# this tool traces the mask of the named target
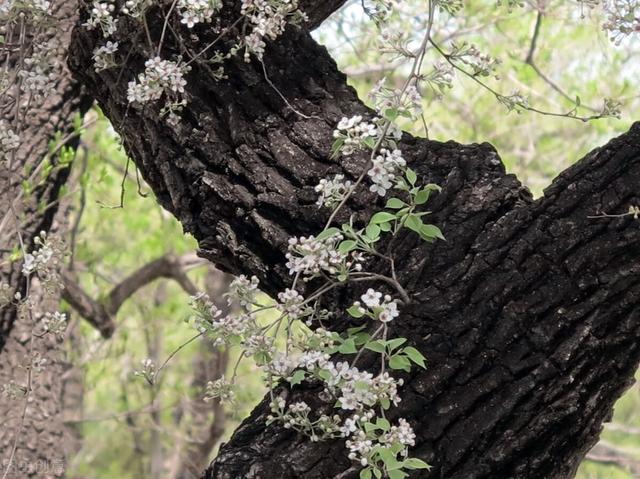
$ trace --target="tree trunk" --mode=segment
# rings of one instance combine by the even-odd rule
[[[75,148],[78,139],[73,133],[73,120],[87,111],[93,101],[89,97],[81,95],[81,86],[74,80],[65,65],[65,58],[70,38],[70,30],[79,16],[76,2],[57,0],[52,2],[50,23],[43,35],[58,40],[57,59],[61,67],[57,74],[55,91],[40,104],[32,101],[19,132],[22,142],[13,159],[0,167],[0,254],[4,257],[19,241],[20,234],[27,250],[32,251],[34,238],[42,231],[54,230],[57,235],[64,236],[67,226],[64,215],[56,216],[60,206],[60,192],[69,174],[69,165],[60,165],[58,153],[62,144]],[[0,386],[14,381],[17,385],[29,387],[27,367],[30,363],[30,353],[47,359],[43,372],[33,372],[30,392],[14,401],[0,396],[0,415],[3,421],[0,433],[0,476],[10,478],[36,477],[40,478],[61,477],[65,468],[66,438],[61,415],[63,356],[59,342],[51,335],[34,340],[32,349],[30,343],[35,321],[39,321],[42,313],[58,310],[59,296],[44,295],[38,280],[32,280],[29,295],[35,305],[32,315],[20,315],[13,304],[0,308]],[[14,293],[20,291],[24,297],[26,284],[21,261],[5,261],[0,266],[1,282],[6,282]],[[0,110],[1,117],[11,124],[15,110]],[[43,175],[43,159],[50,154],[51,173]],[[24,191],[22,181],[29,179],[36,186],[30,194]],[[9,57],[9,72],[15,67],[14,59]],[[50,144],[56,138],[56,149],[50,150]],[[3,96],[3,108],[9,103]],[[7,61],[4,52],[1,60]]]
[[[395,257],[399,280],[412,298],[393,325],[393,336],[407,337],[428,359],[428,368],[405,376],[402,403],[392,414],[409,419],[418,436],[413,454],[434,465],[428,478],[570,478],[611,414],[614,402],[631,383],[639,360],[640,230],[632,218],[589,219],[599,212],[626,212],[630,204],[640,204],[640,123],[627,133],[593,152],[556,178],[536,202],[513,175],[508,175],[492,145],[445,143],[404,136],[399,147],[419,176],[444,188],[428,205],[431,221],[441,227],[448,241],[427,245],[411,233],[402,234],[386,251]],[[272,295],[291,283],[283,261],[288,237],[319,233],[329,213],[316,207],[313,188],[322,177],[337,173],[356,178],[366,163],[366,158],[330,159],[331,132],[342,116],[373,115],[358,99],[324,48],[316,44],[307,31],[291,30],[268,46],[263,65],[233,59],[226,64],[227,79],[216,83],[206,65],[195,61],[186,86],[190,99],[181,124],[173,128],[160,119],[155,105],[140,110],[127,105],[125,83],[143,70],[147,49],[133,22],[122,23],[117,39],[128,56],[122,72],[93,73],[90,54],[97,41],[95,33],[75,28],[70,57],[71,68],[92,93],[123,138],[124,145],[161,203],[199,240],[200,253],[230,273],[257,274],[265,291]],[[257,478],[357,478],[342,441],[313,443],[276,425],[265,426],[268,404],[265,399],[222,448],[204,477],[220,479]],[[337,220],[363,222],[384,203],[364,188],[344,208]],[[313,27],[344,2],[303,2]],[[350,286],[333,295],[326,306],[340,313],[362,290]],[[321,408],[315,389],[305,385],[294,390],[294,397]],[[152,38],[157,42],[163,22],[159,11],[151,10],[147,18]],[[216,33],[199,29],[199,45],[206,45]],[[163,51],[166,58],[180,50],[167,39]],[[227,8],[220,14],[228,26],[237,16]],[[334,328],[346,328],[344,314],[340,314]],[[182,46],[198,52],[187,35]],[[368,268],[383,268],[374,262]]]

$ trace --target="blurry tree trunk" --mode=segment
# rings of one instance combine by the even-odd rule
[[[403,376],[402,402],[392,415],[406,417],[417,431],[414,454],[435,466],[420,478],[570,478],[610,417],[614,402],[631,383],[640,358],[640,229],[632,218],[588,218],[601,212],[620,213],[640,202],[640,123],[629,132],[594,151],[557,177],[536,202],[513,174],[509,176],[492,145],[442,143],[404,135],[399,145],[412,168],[426,181],[440,184],[444,189],[428,205],[433,223],[441,226],[447,241],[427,245],[409,232],[381,250],[395,258],[399,279],[412,299],[392,325],[394,336],[405,337],[428,357],[428,369]],[[157,104],[139,110],[128,105],[124,83],[142,71],[149,52],[144,39],[132,22],[119,32],[120,49],[129,55],[121,71],[96,74],[91,67],[98,34],[76,27],[69,59],[72,69],[100,103],[160,203],[175,215],[199,242],[201,254],[232,274],[257,274],[265,291],[273,296],[291,282],[283,260],[289,237],[319,233],[329,213],[315,206],[318,179],[338,173],[354,179],[366,165],[365,157],[331,160],[332,131],[341,117],[374,114],[361,103],[323,47],[316,44],[307,31],[292,30],[268,45],[263,64],[233,59],[224,64],[228,78],[216,83],[207,64],[195,61],[186,86],[190,99],[181,123],[174,128],[159,118]],[[356,478],[359,470],[347,459],[343,441],[314,443],[276,424],[265,426],[269,408],[266,398],[223,447],[205,477],[220,479]],[[349,201],[336,220],[361,224],[385,204],[374,194],[365,190]],[[338,313],[335,329],[346,328],[343,311],[363,290],[349,285],[323,304]],[[301,1],[313,27],[344,2],[340,0]],[[316,410],[330,411],[332,406],[320,402],[316,389],[304,384],[293,391],[291,400],[305,400]],[[167,59],[184,48],[200,51],[188,35],[179,47],[168,34],[162,53]],[[155,8],[146,16],[153,41],[158,41],[164,16]],[[229,25],[236,17],[239,0],[232,12],[229,1],[220,18]],[[203,29],[197,45],[210,43],[215,32]],[[385,265],[372,261],[367,268],[382,271]],[[182,31],[177,19],[173,29]]]
[[[175,455],[171,462],[170,471],[167,477],[171,479],[192,479],[200,477],[209,462],[212,451],[224,433],[225,429],[226,413],[223,406],[218,399],[206,403],[203,399],[203,392],[208,382],[221,378],[226,372],[228,360],[228,352],[214,347],[209,339],[203,337],[199,343],[199,349],[193,360],[193,375],[191,393],[186,399],[182,406],[181,423],[186,426],[186,440],[181,444],[177,445]],[[230,275],[220,272],[210,267],[206,278],[205,291],[224,315],[229,313],[231,309],[223,295],[234,278]]]
[[[5,259],[13,247],[19,244],[18,231],[28,251],[32,249],[34,237],[40,232],[54,230],[56,234],[63,235],[67,226],[63,217],[53,220],[60,206],[59,193],[69,174],[68,165],[58,166],[58,154],[63,143],[74,149],[78,139],[73,133],[73,120],[87,111],[91,104],[90,98],[82,95],[80,85],[74,81],[65,66],[65,59],[72,26],[77,19],[78,7],[74,1],[55,0],[52,4],[53,26],[46,34],[59,40],[58,57],[61,67],[55,90],[39,105],[30,108],[22,128],[18,132],[22,141],[13,160],[0,166],[0,253]],[[33,348],[29,347],[32,329],[45,311],[52,312],[58,310],[58,297],[48,297],[43,301],[43,292],[38,281],[33,279],[30,289],[30,297],[36,305],[32,315],[19,315],[14,305],[0,307],[0,386],[13,382],[22,387],[27,385],[27,369],[30,354],[47,359],[43,371],[34,371],[30,392],[13,400],[0,396],[0,416],[3,422],[0,432],[0,477],[15,478],[37,477],[44,478],[61,476],[65,467],[64,434],[60,413],[61,381],[62,372],[60,344],[51,336],[33,341]],[[25,279],[21,272],[22,262],[4,261],[0,266],[1,281],[9,284],[13,293],[25,291]],[[46,154],[51,156],[52,171],[45,177],[40,167]],[[23,192],[22,183],[29,174],[35,187],[31,193]],[[62,135],[56,151],[50,152],[50,143],[56,134]],[[0,111],[2,118],[11,123],[15,109],[10,111]]]

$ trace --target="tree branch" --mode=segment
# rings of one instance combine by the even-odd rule
[[[93,299],[80,287],[69,272],[63,272],[63,280],[64,288],[61,296],[85,319],[100,332],[104,338],[109,338],[115,330],[114,318],[123,303],[140,289],[145,286],[160,278],[166,278],[175,280],[185,292],[191,295],[197,294],[198,290],[185,273],[187,268],[203,264],[194,254],[188,254],[178,257],[168,254],[141,267],[113,288],[109,294],[102,300]]]
[[[612,465],[616,466],[628,472],[634,477],[640,477],[640,461],[624,451],[604,441],[600,441],[586,456],[587,460],[601,464]]]

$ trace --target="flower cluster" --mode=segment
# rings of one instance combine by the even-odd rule
[[[96,0],[93,3],[90,11],[88,20],[82,25],[87,27],[87,29],[92,30],[98,28],[100,28],[105,39],[109,36],[114,34],[117,30],[117,20],[112,15],[115,9],[114,3],[100,2]]]
[[[480,51],[475,45],[464,42],[461,44],[452,43],[452,51],[449,55],[449,58],[454,61],[458,61],[471,68],[471,75],[475,77],[487,77],[492,75],[498,78],[495,71],[500,64],[500,60]]]
[[[297,292],[296,290],[287,288],[285,291],[278,294],[278,301],[279,299],[278,309],[292,320],[301,319],[312,314],[313,309],[305,306],[304,297]]]
[[[209,381],[206,386],[204,400],[208,402],[214,399],[218,399],[222,402],[233,402],[235,399],[235,394],[234,385],[226,380],[224,376],[214,381]]]
[[[355,414],[345,420],[340,430],[342,437],[348,438],[345,443],[349,451],[348,457],[352,460],[357,461],[363,466],[377,467],[378,463],[384,461],[379,452],[386,449],[395,456],[408,457],[408,447],[415,445],[415,434],[409,423],[405,419],[400,418],[397,425],[391,425],[386,419],[378,418],[374,423],[375,414],[371,409]],[[412,468],[421,469],[427,466],[421,461],[411,460]]]
[[[33,44],[33,54],[24,60],[24,68],[17,73],[22,78],[21,88],[26,94],[30,94],[39,99],[45,98],[53,89],[58,78],[58,73],[60,66],[57,56],[57,50],[60,46],[58,41],[54,39]]]
[[[396,301],[392,299],[390,295],[385,295],[371,288],[369,288],[366,293],[361,296],[362,303],[366,306],[364,306],[359,302],[354,303],[354,306],[359,309],[360,313],[383,323],[387,323],[399,316],[399,313]]]
[[[252,27],[252,31],[244,39],[245,54],[244,55],[245,61],[249,61],[251,53],[261,60],[266,44],[264,39],[267,38],[274,40],[282,34],[288,24],[300,24],[307,19],[306,15],[298,9],[298,0],[242,0],[241,9],[241,13],[248,21]]]
[[[287,261],[286,265],[289,270],[290,274],[302,274],[309,277],[313,277],[323,272],[333,276],[348,274],[352,271],[361,271],[362,255],[358,253],[345,253],[338,250],[338,245],[344,238],[343,234],[337,233],[318,240],[315,236],[293,238],[289,239],[288,251],[286,255]]]
[[[57,269],[65,252],[65,248],[63,243],[55,237],[49,238],[43,230],[34,240],[36,247],[32,252],[25,255],[22,268],[22,273],[26,276],[37,273],[45,289],[49,291],[57,288],[60,283]]]
[[[250,336],[258,328],[255,322],[253,315],[249,313],[224,315],[205,293],[200,293],[191,297],[191,304],[196,313],[195,324],[196,329],[201,333],[205,333],[213,339],[215,345],[219,345],[226,344],[235,337]]]
[[[345,410],[361,410],[372,407],[378,404],[399,403],[401,399],[398,394],[398,386],[402,384],[402,380],[396,380],[385,372],[374,377],[370,372],[361,371],[345,362],[328,362],[322,369],[327,372],[323,374],[328,391],[337,396],[341,408]]]
[[[392,182],[398,169],[405,168],[406,163],[400,150],[396,149],[392,151],[383,148],[377,156],[372,161],[372,167],[367,173],[373,183],[369,189],[381,196],[385,196],[388,189],[393,186]]]
[[[181,23],[185,24],[188,28],[192,28],[197,24],[210,22],[214,14],[222,8],[222,0],[178,0],[178,9],[182,18],[181,19]]]
[[[4,159],[8,157],[10,152],[14,151],[19,147],[20,143],[20,138],[13,130],[9,128],[8,124],[4,120],[0,120],[0,159]]]
[[[256,303],[256,298],[259,291],[258,289],[259,281],[257,277],[253,276],[249,279],[244,275],[240,275],[233,280],[229,286],[228,292],[225,295],[229,304],[232,304],[235,300],[243,307],[247,307]]]
[[[149,358],[144,358],[146,359],[141,360],[141,369],[134,371],[134,375],[140,377],[144,378],[149,384],[154,384],[157,373],[156,365],[153,360]]]
[[[27,393],[28,389],[24,386],[20,385],[13,380],[10,380],[8,383],[4,384],[0,387],[0,390],[5,397],[11,400],[15,400],[24,397]]]
[[[132,103],[144,103],[160,99],[165,92],[170,93],[179,94],[184,93],[184,88],[187,83],[183,76],[190,70],[190,68],[178,62],[174,62],[167,60],[163,60],[159,57],[155,57],[145,62],[145,72],[138,75],[137,81],[131,81],[128,85],[128,101]]]
[[[117,66],[114,55],[118,49],[118,42],[107,41],[105,45],[98,47],[94,49],[92,57],[94,61],[94,68],[96,72],[99,72]]]
[[[377,111],[387,118],[392,121],[401,116],[412,119],[417,118],[422,112],[422,97],[415,83],[408,86],[403,90],[396,88],[391,88],[386,86],[386,76],[374,85],[374,87],[369,95],[372,100]]]
[[[152,4],[152,0],[127,0],[121,10],[121,12],[134,18],[138,18],[142,17],[147,9]]]
[[[337,140],[334,144],[334,150],[340,150],[343,155],[350,155],[358,151],[373,147],[376,143],[379,136],[379,130],[376,124],[366,121],[359,114],[349,118],[342,118],[332,136]]]
[[[322,414],[316,420],[311,419],[311,408],[306,402],[302,401],[289,404],[287,409],[285,399],[279,396],[272,400],[271,405],[271,410],[272,414],[268,416],[268,423],[272,422],[279,418],[285,428],[299,431],[305,433],[312,442],[338,436],[340,417],[336,415],[332,417]]]
[[[67,325],[67,315],[63,313],[57,312],[52,313],[46,312],[42,319],[42,327],[44,332],[52,334],[62,338],[64,335]]]
[[[5,0],[0,5],[0,18],[4,16],[8,16],[12,14],[18,14],[23,15],[26,13],[31,14],[34,18],[39,19],[47,13],[49,12],[51,6],[51,2],[47,0],[24,0],[20,1],[12,0]]]
[[[640,1],[636,0],[619,0],[617,1],[609,1],[605,2],[604,8],[607,18],[603,25],[603,29],[609,32],[612,40],[616,45],[620,45],[623,39],[629,35],[635,33],[640,33]]]
[[[318,206],[325,206],[331,208],[337,205],[350,193],[352,185],[351,181],[345,181],[343,174],[336,174],[333,179],[321,179],[319,183],[315,188],[315,192],[320,193],[317,203]]]

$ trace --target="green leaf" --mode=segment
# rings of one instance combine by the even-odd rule
[[[366,344],[365,347],[366,349],[379,353],[384,353],[386,348],[384,342],[380,340],[375,340],[377,341],[372,341]]]
[[[381,231],[387,232],[391,231],[392,228],[390,223],[382,223],[378,225],[380,227]]]
[[[416,364],[422,367],[422,368],[426,368],[426,359],[419,350],[410,346],[403,349],[403,353],[407,355],[408,358]]]
[[[334,157],[338,156],[345,142],[345,138],[339,138],[334,141],[334,142],[331,147],[332,157]]]
[[[365,314],[358,306],[354,305],[347,309],[348,314],[353,317],[356,318],[361,318]]]
[[[347,253],[355,249],[356,249],[357,245],[356,241],[350,240],[344,240],[346,241],[342,241],[338,247],[338,251],[342,253]]]
[[[374,224],[371,224],[367,226],[366,231],[366,236],[374,242],[378,240],[380,235],[380,231],[381,231],[379,226]]]
[[[420,234],[427,237],[432,238],[437,238],[442,240],[446,240],[441,231],[437,226],[429,224],[423,224],[420,230]]]
[[[371,479],[372,477],[372,472],[370,468],[366,468],[366,469],[361,470],[359,476],[360,479]]]
[[[407,357],[402,355],[395,355],[390,358],[389,365],[393,370],[403,370],[410,373],[411,368],[411,364]]]
[[[357,352],[357,349],[355,345],[355,341],[354,338],[350,338],[346,340],[339,346],[338,351],[339,352],[343,354],[353,354]]]
[[[407,469],[430,469],[431,466],[425,462],[417,458],[409,458],[402,462]]]
[[[317,235],[316,240],[320,241],[328,238],[338,233],[340,233],[340,229],[333,227],[323,230],[321,233]]]
[[[386,343],[387,348],[388,347],[390,352],[394,351],[396,349],[407,341],[407,339],[405,338],[395,338],[390,340],[389,339]]]
[[[386,206],[386,208],[395,209],[399,209],[407,205],[406,204],[405,202],[397,198],[391,198],[387,201]]]
[[[417,176],[415,172],[411,169],[407,167],[405,175],[407,179],[411,186],[414,186],[417,180]]]
[[[387,398],[383,398],[380,400],[380,404],[384,410],[388,410],[390,407],[390,400]]]
[[[385,432],[390,430],[391,426],[388,420],[384,418],[380,417],[376,419],[376,426],[380,429]]]
[[[388,470],[388,473],[389,479],[403,479],[409,475],[405,472],[399,469],[395,469],[393,470]]]
[[[374,469],[374,474],[376,478],[377,479],[381,479],[382,477],[382,472],[377,468]]]
[[[370,224],[380,224],[390,222],[396,219],[396,215],[386,212],[379,212],[375,214],[374,214],[370,221]]]
[[[296,370],[291,377],[289,381],[289,383],[293,386],[294,386],[301,383],[305,378],[306,374],[304,370]]]
[[[377,141],[376,138],[370,137],[368,137],[364,139],[363,142],[369,149],[373,149],[375,146]]]
[[[430,194],[430,190],[428,189],[422,189],[416,194],[415,199],[415,204],[417,205],[421,205],[427,202],[429,198]]]
[[[392,122],[396,120],[398,116],[399,112],[396,108],[387,108],[384,113],[386,119],[387,119]]]
[[[376,430],[377,428],[378,427],[374,424],[370,422],[366,422],[364,425],[364,428],[367,433],[369,433]]]
[[[417,216],[413,214],[409,215],[404,223],[405,227],[413,231],[420,233],[422,229],[423,225],[422,220]]]

